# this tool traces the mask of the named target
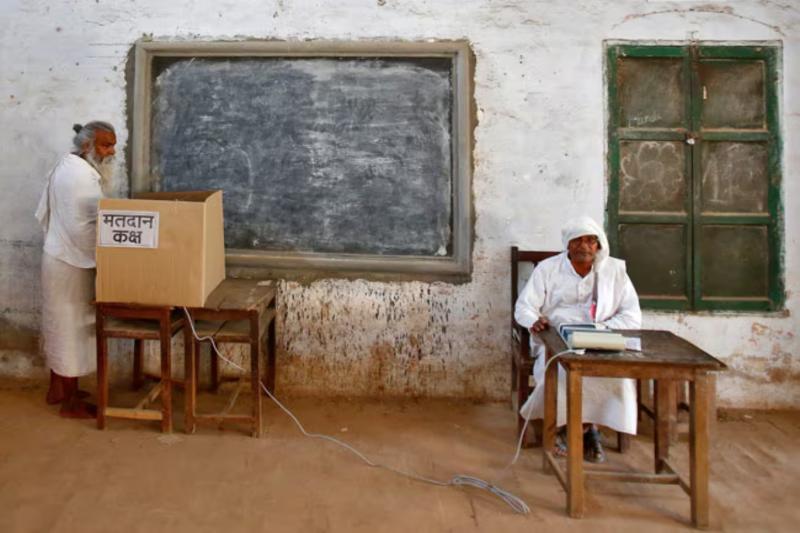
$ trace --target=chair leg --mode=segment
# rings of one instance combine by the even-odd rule
[[[541,447],[543,442],[543,419],[537,419],[530,422],[530,426],[532,429],[533,434],[532,447]]]
[[[637,417],[637,422],[641,422],[642,418],[641,416],[642,408],[641,410],[642,404],[642,386],[643,384],[641,379],[636,379],[636,395]]]
[[[514,379],[517,383],[517,418],[518,422],[517,427],[517,438],[518,438],[525,424],[525,418],[519,414],[519,410],[521,409],[531,392],[528,380],[529,376],[524,372],[518,372]],[[522,440],[522,448],[528,448],[541,445],[542,437],[541,423],[538,421],[531,421]],[[533,439],[531,439],[531,433],[533,433]]]
[[[513,356],[511,358],[511,380],[510,378],[511,387],[512,409],[513,407],[513,395],[517,390],[517,370],[515,360]]]

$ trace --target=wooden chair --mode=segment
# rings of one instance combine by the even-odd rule
[[[516,410],[518,423],[517,432],[518,437],[526,420],[519,414],[519,410],[533,390],[531,384],[534,360],[530,353],[530,334],[527,329],[517,324],[514,319],[514,310],[519,291],[519,263],[531,263],[534,267],[540,262],[559,253],[554,251],[534,251],[520,250],[515,246],[511,246],[511,337],[512,341],[511,378],[512,407]],[[532,421],[523,439],[523,446],[528,447],[541,444],[541,421]],[[534,434],[532,442],[529,437],[532,432]]]
[[[511,369],[511,383],[512,405],[517,414],[517,434],[518,438],[526,420],[519,414],[519,410],[533,390],[531,384],[534,361],[530,353],[530,332],[525,328],[517,324],[514,319],[514,310],[519,291],[519,286],[520,263],[531,263],[535,269],[538,263],[559,253],[555,251],[539,251],[521,250],[516,246],[511,246],[511,332],[512,346]],[[541,445],[542,426],[540,420],[531,420],[523,440],[523,447],[528,447]],[[629,434],[617,433],[617,449],[622,453],[628,449],[630,444]],[[533,438],[530,437],[533,432]]]

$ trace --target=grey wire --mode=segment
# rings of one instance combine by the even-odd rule
[[[517,461],[521,452],[522,445],[530,420],[527,416],[520,433],[515,453],[513,458],[509,464],[501,471],[504,472],[513,466]],[[574,353],[573,349],[568,349],[554,355],[545,365],[544,371],[545,375],[550,365],[560,357],[568,353]]]
[[[259,379],[259,385],[274,403],[289,416],[304,436],[311,438],[329,441],[346,449],[358,457],[365,463],[371,467],[380,468],[408,478],[438,486],[469,486],[488,491],[502,499],[517,513],[526,514],[530,512],[530,508],[523,500],[511,493],[479,478],[463,475],[456,475],[448,481],[442,481],[422,476],[370,460],[367,456],[347,443],[328,435],[308,432],[296,416],[286,407],[267,389]],[[193,320],[187,308],[183,308],[195,339],[199,341],[209,341],[215,352],[222,360],[244,372],[244,368],[222,355],[212,336],[201,337],[197,334]],[[519,446],[516,453],[519,454]],[[516,455],[512,464],[516,461]]]

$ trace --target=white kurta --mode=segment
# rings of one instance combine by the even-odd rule
[[[611,328],[641,328],[641,314],[636,293],[626,273],[624,261],[608,257],[596,264],[588,275],[583,278],[576,273],[565,252],[539,263],[520,294],[515,307],[515,320],[524,327],[529,328],[542,316],[547,317],[552,328],[564,323],[591,322],[591,309],[595,279],[598,285],[596,321]],[[624,433],[636,433],[637,412],[635,380],[629,379],[587,377],[583,379],[583,422],[603,425]],[[544,378],[544,347],[532,335],[532,350],[535,358],[534,375],[537,386],[520,410],[522,416],[534,419],[543,417],[544,391]],[[557,426],[566,424],[566,385],[565,372],[559,366],[559,385]]]
[[[44,251],[53,257],[78,268],[95,268],[96,222],[98,200],[103,196],[100,183],[100,174],[86,161],[75,154],[67,154],[59,161],[50,174],[35,214],[45,233]]]
[[[43,348],[48,367],[58,374],[67,377],[76,377],[96,371],[96,351],[94,310],[90,303],[94,296],[95,243],[97,203],[102,196],[99,173],[88,163],[76,155],[70,154],[62,158],[50,174],[36,213],[37,218],[45,231],[45,241],[42,262],[42,326]]]

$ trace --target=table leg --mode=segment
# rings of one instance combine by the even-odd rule
[[[215,351],[210,343],[208,349],[210,356],[210,390],[216,392],[218,389],[220,380],[219,379],[219,357]],[[198,348],[198,354],[199,352],[199,346]]]
[[[267,366],[267,381],[266,386],[270,393],[275,394],[276,368],[276,323],[275,325],[276,320],[274,317],[268,326],[267,339]]]
[[[196,359],[194,352],[195,344],[193,336],[190,327],[184,326],[184,366],[185,398],[184,429],[186,433],[191,434],[195,432],[195,423],[194,419],[196,403],[196,394],[198,382],[197,378]]]
[[[558,381],[558,362],[555,362],[550,365],[545,374],[544,385],[544,398],[542,432],[542,440],[543,452],[550,452],[554,449],[557,425],[557,403]],[[543,453],[543,469],[545,473],[549,472],[550,467],[546,457]],[[549,348],[546,351],[546,363],[553,354]]]
[[[165,308],[162,312],[159,322],[160,324],[160,348],[161,370],[161,379],[162,421],[161,419],[162,432],[167,433],[171,433],[172,427],[172,405],[171,352],[171,320],[169,308]]]
[[[259,317],[257,311],[250,314],[250,348],[251,370],[251,381],[253,408],[252,414],[253,418],[253,423],[252,436],[257,438],[261,436],[261,418],[262,410],[261,406],[260,367],[260,361],[262,353],[261,349],[259,325]]]
[[[671,402],[667,403],[668,411],[668,418],[670,443],[674,443],[678,442],[678,421],[679,403],[678,399],[680,394],[679,390],[683,385],[683,381],[672,380]]]
[[[655,460],[654,464],[656,473],[662,473],[664,470],[664,462],[669,458],[670,434],[670,419],[671,405],[674,410],[675,402],[675,388],[672,380],[658,379],[654,381],[654,412],[655,416],[654,425],[654,450]]]
[[[108,364],[107,341],[104,332],[104,317],[101,304],[97,304],[96,311],[96,337],[97,377],[97,416],[96,420],[98,429],[105,429],[106,421],[106,408],[108,404]]]
[[[708,429],[709,438],[713,438],[716,432],[717,424],[717,406],[716,404],[717,392],[716,382],[717,384],[716,373],[707,373],[707,381]]]
[[[584,503],[583,456],[582,392],[582,372],[578,369],[567,370],[567,456],[567,513],[574,518],[583,517]]]
[[[709,446],[708,427],[708,375],[704,373],[698,373],[690,385],[690,474],[691,496],[691,513],[693,525],[699,528],[709,527],[709,476],[708,453]]]
[[[140,389],[144,383],[143,367],[144,349],[144,343],[142,339],[134,339],[133,367],[132,386],[134,390]]]
[[[642,394],[643,380],[638,378],[636,381],[636,399],[637,405],[637,422],[641,422],[642,419],[641,414],[642,398],[643,398]]]

